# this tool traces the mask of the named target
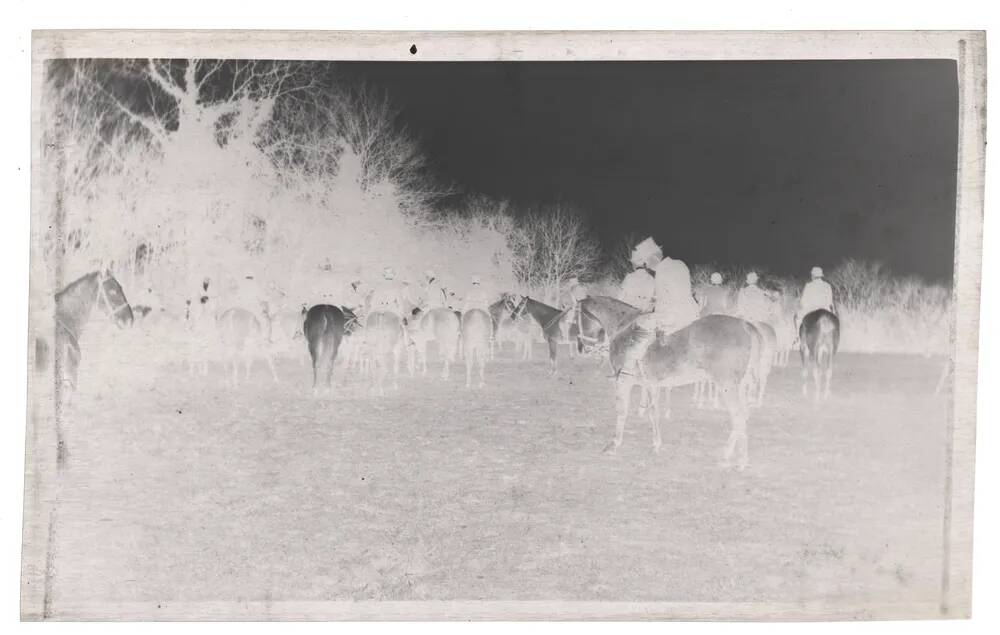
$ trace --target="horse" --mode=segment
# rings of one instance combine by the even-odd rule
[[[830,395],[830,387],[834,365],[834,357],[839,347],[840,331],[839,317],[825,309],[817,309],[805,315],[802,319],[799,329],[800,350],[803,380],[802,391],[803,397],[808,395],[807,385],[810,375],[813,377],[815,390],[814,399],[827,399]]]
[[[321,375],[325,375],[326,390],[332,390],[332,373],[337,355],[345,336],[348,318],[340,307],[324,304],[311,306],[306,312],[301,327],[312,362],[313,376],[313,392],[317,392]]]
[[[541,329],[549,350],[550,372],[553,376],[556,372],[556,359],[558,344],[564,337],[562,322],[568,312],[537,301],[526,295],[519,298],[512,310],[510,316],[515,322],[527,313],[537,322]],[[510,297],[510,303],[514,304],[514,298]]]
[[[738,468],[742,470],[749,464],[746,429],[748,415],[747,388],[759,366],[762,339],[753,325],[741,319],[720,315],[712,315],[701,318],[674,333],[656,335],[635,367],[627,369],[623,367],[630,348],[648,339],[633,320],[611,337],[609,359],[615,372],[616,412],[616,428],[614,436],[604,450],[613,454],[621,444],[629,409],[632,388],[637,384],[653,397],[649,415],[652,426],[654,451],[658,452],[662,443],[659,428],[659,388],[685,385],[706,377],[717,384],[730,416],[731,432],[724,449],[722,465],[729,466],[735,449],[739,448]]]
[[[484,375],[486,359],[489,355],[493,329],[492,321],[488,312],[482,309],[475,308],[462,313],[461,332],[462,345],[466,370],[466,387],[471,388],[472,370],[474,363],[478,363],[479,375],[478,387],[483,388],[485,384]]]
[[[442,379],[448,380],[450,373],[450,364],[455,363],[460,342],[461,322],[453,310],[443,307],[436,307],[424,312],[417,312],[410,323],[409,332],[418,363],[422,364],[422,372],[425,376],[428,368],[427,361],[427,344],[432,340],[436,341],[438,346],[438,353],[443,362]]]
[[[65,461],[68,454],[62,423],[61,411],[64,405],[68,405],[71,397],[78,387],[78,375],[82,354],[81,342],[84,327],[89,321],[95,304],[119,329],[133,325],[135,319],[130,305],[120,284],[109,271],[93,271],[74,281],[55,294],[54,372],[56,399],[57,464],[61,466]],[[36,364],[41,363],[47,367],[48,346],[44,339],[39,338],[36,342],[36,353],[42,353],[40,361],[36,356]]]
[[[777,340],[777,349],[775,353],[774,365],[780,367],[784,367],[788,365],[791,350],[793,349],[796,341],[794,321],[789,315],[781,314],[776,317],[772,323],[774,328]]]
[[[55,294],[55,355],[56,379],[72,391],[77,388],[79,364],[82,358],[80,342],[85,324],[89,321],[93,307],[97,305],[119,328],[133,325],[135,317],[120,284],[109,271],[100,272],[94,271],[79,278]]]
[[[249,379],[253,361],[256,356],[263,357],[267,363],[275,383],[280,383],[269,348],[267,337],[257,316],[247,309],[236,307],[223,311],[217,319],[216,326],[220,337],[220,341],[226,350],[226,365],[231,367],[233,384],[237,385],[239,380],[238,373],[239,362],[242,360],[245,366],[245,379]]]
[[[280,311],[274,314],[269,313],[265,315],[267,336],[272,355],[284,357],[293,356],[297,358],[301,366],[304,362],[304,357],[301,353],[301,343],[304,339],[303,323],[307,315],[307,307],[303,305],[301,309]]]
[[[512,319],[508,313],[512,308],[509,294],[504,294],[500,299],[489,307],[489,312],[493,321],[493,338],[496,343],[496,348],[501,351],[505,342],[513,342],[515,346],[515,353],[520,353],[523,361],[531,358],[535,335],[533,331],[533,322],[525,317],[516,320]],[[493,349],[491,345],[491,359],[493,356]]]
[[[393,388],[398,388],[398,378],[400,362],[406,338],[403,321],[399,316],[392,312],[386,311],[374,311],[367,316],[365,324],[364,353],[371,355],[371,360],[375,376],[375,389],[380,396],[384,396],[384,380],[388,372],[388,359],[391,354],[393,366]]]

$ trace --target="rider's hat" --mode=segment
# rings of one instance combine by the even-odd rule
[[[722,277],[720,273],[719,272],[715,272],[710,275],[710,280],[712,284],[721,284],[722,282]]]
[[[749,272],[746,277],[746,282],[749,284],[756,284],[759,278],[757,272]]]
[[[395,278],[396,274],[395,270],[391,267],[385,267],[383,270],[383,278],[387,280],[391,280]]]
[[[478,276],[473,276],[472,279],[472,284],[475,285],[480,285],[482,279]]]
[[[632,254],[632,259],[633,263],[640,263],[645,262],[652,255],[662,256],[662,248],[656,243],[652,237],[648,237],[634,247]]]
[[[818,266],[814,266],[811,270],[811,278],[820,278],[824,276],[822,268]]]

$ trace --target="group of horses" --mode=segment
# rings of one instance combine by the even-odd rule
[[[746,428],[750,408],[762,402],[772,364],[783,359],[774,327],[725,315],[707,315],[673,333],[657,333],[652,341],[636,320],[642,311],[612,297],[589,296],[567,309],[553,307],[525,295],[506,293],[490,306],[459,312],[447,307],[413,308],[401,315],[388,311],[373,311],[361,317],[345,307],[323,304],[263,319],[246,308],[229,308],[208,319],[225,351],[234,382],[238,381],[238,363],[243,362],[248,375],[254,356],[264,356],[275,380],[279,379],[268,349],[276,331],[288,333],[293,343],[301,337],[312,361],[314,391],[332,390],[332,376],[337,360],[373,377],[373,390],[381,395],[390,372],[395,387],[404,357],[411,375],[419,370],[426,374],[428,344],[435,341],[442,364],[441,378],[448,379],[451,367],[461,356],[466,366],[466,387],[472,387],[474,370],[478,369],[478,387],[485,385],[485,367],[502,341],[514,341],[524,359],[528,357],[537,334],[547,343],[550,373],[555,373],[559,344],[569,341],[577,352],[595,352],[608,361],[615,384],[616,431],[604,450],[612,454],[621,444],[635,386],[640,388],[639,411],[651,421],[654,451],[661,449],[660,419],[669,416],[669,395],[672,388],[694,383],[697,402],[718,404],[728,412],[732,428],[723,453],[723,463],[729,465],[735,455],[739,469],[749,464]],[[92,272],[56,293],[56,378],[75,389],[81,353],[79,339],[94,306],[99,306],[120,328],[130,325],[136,319],[120,285],[109,272]],[[805,394],[811,376],[816,399],[828,397],[840,327],[836,315],[821,309],[803,316],[798,331]],[[628,364],[630,348],[648,346],[635,364]],[[207,360],[189,359],[192,370],[206,371]]]

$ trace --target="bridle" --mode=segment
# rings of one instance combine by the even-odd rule
[[[512,298],[508,295],[505,299],[505,304],[511,311],[510,317],[514,321],[518,320],[522,317],[525,310],[526,310],[528,299],[528,295],[521,296],[521,300],[514,306],[511,302]]]
[[[111,277],[103,273],[98,284],[98,304],[103,303],[107,311],[108,317],[117,319],[119,314],[125,309],[130,308],[128,302],[124,301],[117,306],[112,303],[107,293],[105,285]]]

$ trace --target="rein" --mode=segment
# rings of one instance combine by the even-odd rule
[[[62,320],[56,316],[56,323],[57,327],[61,327],[62,329],[70,339],[70,343],[77,352],[80,352],[80,347],[77,334]]]

